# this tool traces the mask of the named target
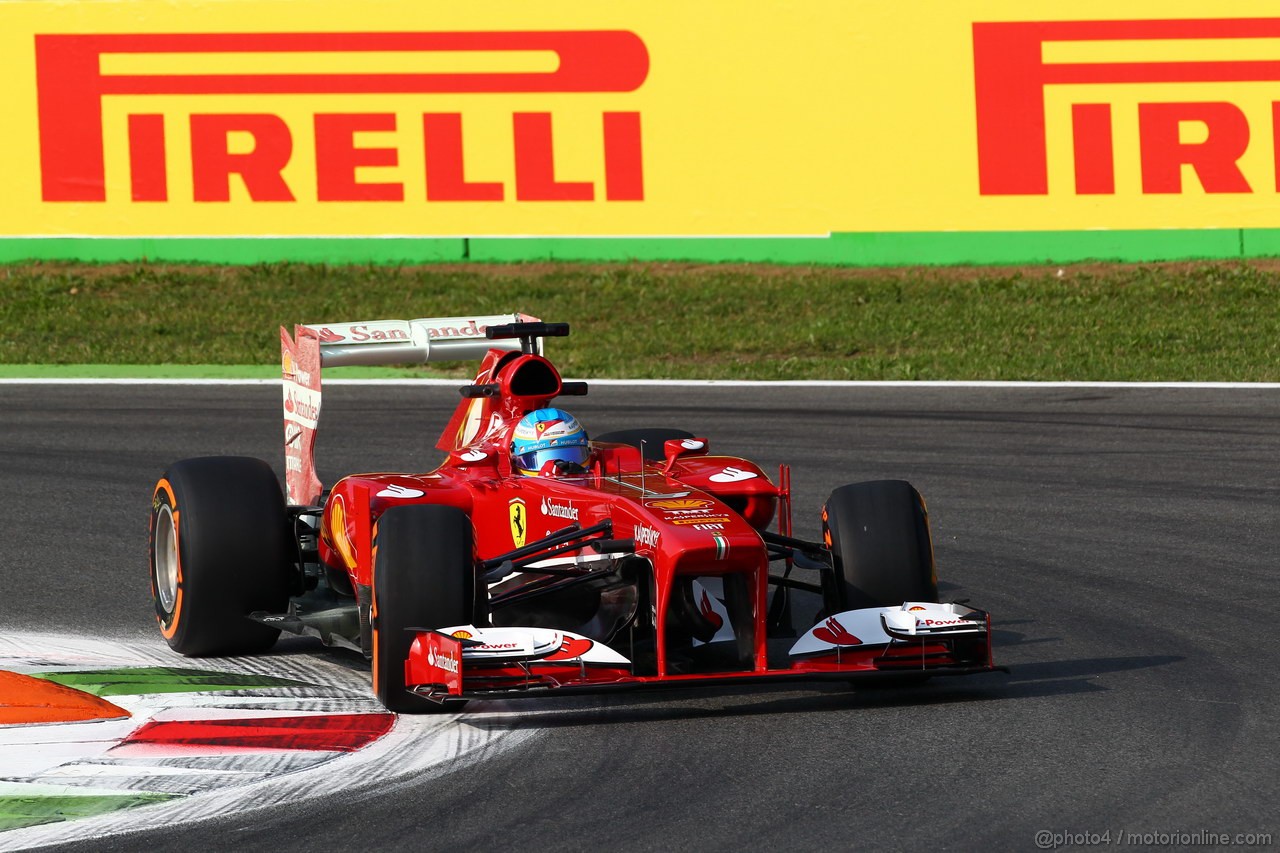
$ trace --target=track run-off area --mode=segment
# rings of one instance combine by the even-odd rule
[[[1073,838],[1241,836],[1240,845],[1277,835],[1280,642],[1273,631],[1279,530],[1280,389],[1272,386],[1085,385],[597,384],[588,397],[563,401],[591,433],[641,426],[675,426],[709,438],[712,450],[793,467],[797,535],[817,536],[819,507],[833,488],[851,481],[909,479],[928,500],[943,598],[992,611],[996,660],[1011,672],[929,682],[913,689],[854,690],[838,685],[473,702],[459,716],[388,717],[369,694],[367,667],[357,656],[294,637],[261,658],[191,660],[170,653],[155,628],[146,570],[147,509],[153,483],[169,463],[191,455],[258,455],[283,470],[279,386],[268,384],[92,384],[0,382],[0,536],[7,549],[0,571],[0,686],[27,677],[89,693],[128,715],[75,721],[0,723],[0,849],[187,851],[214,845],[249,851],[364,849],[696,850],[1045,848]],[[434,445],[463,384],[367,385],[327,384],[316,461],[325,483],[353,471],[428,470],[439,461]],[[42,816],[34,799],[88,795],[133,802]],[[813,615],[814,602],[796,600],[797,625]]]

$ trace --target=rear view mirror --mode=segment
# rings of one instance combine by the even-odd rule
[[[678,458],[686,456],[706,455],[709,449],[708,441],[704,438],[668,439],[664,444],[664,457],[666,461],[664,473],[669,472]]]

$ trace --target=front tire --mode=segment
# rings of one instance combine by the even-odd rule
[[[180,461],[169,468],[158,482],[153,495],[150,528],[150,576],[156,616],[162,634],[171,648],[185,656],[224,656],[264,652],[276,642],[280,632],[246,618],[254,611],[283,612],[289,596],[290,535],[280,485],[269,465],[261,460],[242,457],[204,457]]]
[[[454,700],[442,705],[407,691],[405,665],[417,628],[433,629],[472,623],[476,581],[472,526],[467,515],[456,507],[431,505],[412,505],[389,508],[379,519],[375,529],[375,553],[372,614],[373,684],[376,696],[387,709],[395,712],[424,713],[456,711],[464,702]]]
[[[904,480],[883,480],[846,485],[834,490],[824,507],[822,516],[824,541],[831,550],[835,569],[833,582],[826,584],[825,606],[828,614],[853,609],[899,605],[906,601],[937,602],[938,594],[932,543],[925,504],[918,491]]]

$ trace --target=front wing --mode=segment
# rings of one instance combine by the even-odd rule
[[[865,679],[906,674],[933,676],[975,674],[999,669],[992,663],[989,613],[955,604],[907,602],[900,606],[846,611],[827,618],[800,637],[788,651],[787,660],[769,668],[723,672],[636,674],[632,662],[609,646],[577,634],[543,628],[478,628],[468,625],[434,630],[418,629],[405,666],[409,690],[438,702],[454,699],[525,696],[752,683]]]

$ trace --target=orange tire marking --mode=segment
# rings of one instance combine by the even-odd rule
[[[180,514],[173,489],[167,479],[163,478],[156,485],[156,495],[163,491],[168,495],[173,527],[174,548],[177,559],[177,571],[175,597],[174,605],[172,611],[172,620],[167,629],[157,613],[157,620],[160,624],[161,635],[168,641],[175,636],[182,614],[183,590],[183,577],[179,533],[179,526]],[[152,559],[156,559],[153,553]]]

